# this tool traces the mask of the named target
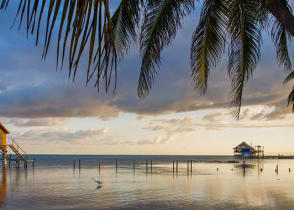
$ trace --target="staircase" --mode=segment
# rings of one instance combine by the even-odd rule
[[[12,144],[8,144],[8,145],[11,149],[17,156],[19,160],[24,161],[29,161],[29,159],[27,153],[13,140],[12,139]]]

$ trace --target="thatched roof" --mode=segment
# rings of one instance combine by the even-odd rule
[[[250,148],[250,150],[256,150],[254,148],[249,145],[245,142],[242,142],[242,143],[235,147],[234,149],[239,148],[239,147],[242,148]]]
[[[9,134],[11,132],[7,131],[9,130],[7,129],[3,126],[1,122],[0,123],[0,130],[2,130],[5,134]]]

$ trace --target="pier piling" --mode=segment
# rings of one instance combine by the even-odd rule
[[[79,160],[79,170],[81,167],[81,160]]]
[[[73,160],[73,169],[75,169],[75,160]]]
[[[116,171],[117,173],[118,165],[117,160],[115,161],[116,163]]]
[[[174,172],[174,160],[173,162],[173,174]]]
[[[151,162],[151,166],[150,164],[151,168],[151,174],[152,172],[152,159]]]
[[[176,162],[176,173],[178,173],[178,159]]]
[[[133,169],[135,172],[135,160],[133,160]]]

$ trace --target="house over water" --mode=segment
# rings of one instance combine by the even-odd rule
[[[2,145],[6,145],[6,135],[10,133],[9,132],[0,122],[0,144]]]
[[[237,146],[234,149],[233,147],[234,152],[234,156],[238,158],[263,158],[264,154],[264,148],[261,146],[257,146],[253,147],[249,145],[245,142],[243,142]]]
[[[9,132],[0,122],[0,155],[2,155],[3,166],[6,167],[7,165],[7,159],[9,162],[9,166],[10,168],[10,163],[11,161],[15,161],[15,165],[18,165],[19,168],[19,163],[22,162],[24,163],[24,166],[26,169],[28,161],[29,162],[33,162],[34,164],[34,160],[30,160],[27,154],[16,142],[12,140],[11,144],[8,144],[7,141],[6,135],[10,133]],[[15,159],[14,159],[7,157],[7,149],[9,148],[15,153],[16,157]]]

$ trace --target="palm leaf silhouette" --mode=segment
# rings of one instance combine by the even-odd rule
[[[252,74],[260,57],[261,37],[261,28],[259,12],[261,5],[259,2],[253,0],[235,1],[231,0],[228,6],[228,11],[230,11],[229,22],[229,32],[231,37],[231,41],[229,49],[229,57],[228,68],[229,74],[232,80],[232,88],[234,95],[233,99],[232,104],[237,107],[236,112],[236,117],[239,117],[243,94],[244,87],[249,78]]]
[[[226,26],[228,23],[226,13],[227,15],[227,7],[223,3],[223,1],[205,0],[203,5],[200,18],[199,24],[193,34],[191,50],[190,55],[192,76],[195,83],[196,90],[197,88],[201,94],[205,94],[207,89],[207,82],[210,72],[211,68],[215,67],[221,58],[221,56],[225,49],[226,43]]]
[[[189,14],[193,10],[194,6],[194,0],[147,0],[144,18],[144,20],[141,31],[140,39],[141,47],[141,51],[143,55],[138,87],[138,93],[139,97],[143,97],[147,95],[150,91],[156,73],[156,69],[159,65],[161,57],[161,51],[170,44],[172,40],[175,36],[178,28],[181,26],[181,22],[182,18]]]

